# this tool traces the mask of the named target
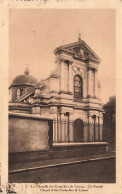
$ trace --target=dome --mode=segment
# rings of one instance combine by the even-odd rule
[[[14,78],[13,82],[12,82],[10,87],[13,86],[35,86],[38,82],[36,78],[34,76],[30,75],[29,74],[29,70],[30,69],[26,68],[24,73],[26,73],[24,75],[20,75]]]

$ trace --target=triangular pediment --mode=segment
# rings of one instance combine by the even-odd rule
[[[55,49],[54,52],[55,54],[63,52],[64,53],[70,55],[74,58],[84,61],[92,61],[98,63],[100,63],[100,59],[96,54],[85,42],[81,40],[81,41],[76,42],[71,44],[66,44],[68,45],[61,46]]]

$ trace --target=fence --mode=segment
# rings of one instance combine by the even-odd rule
[[[76,129],[76,126],[74,126],[74,120],[72,121],[54,119],[53,122],[53,142],[62,142],[67,143],[72,142],[98,142],[102,141],[102,132],[103,126],[97,123],[92,124],[87,122],[85,122],[83,123],[83,127],[84,128],[80,127]],[[79,140],[78,136],[82,136],[81,137],[80,141]],[[84,134],[81,134],[82,133]]]

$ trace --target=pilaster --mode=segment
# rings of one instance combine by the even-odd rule
[[[92,93],[91,82],[91,70],[92,69],[88,68],[88,97],[92,97]]]
[[[97,70],[95,70],[95,97],[98,98],[98,87],[97,78],[98,80],[97,76],[98,72],[97,74]]]
[[[69,86],[69,92],[73,93],[73,81],[72,68],[72,62],[69,61],[69,82],[68,80],[69,84],[68,83]]]
[[[65,87],[64,83],[65,85],[64,72],[64,60],[61,59],[60,62],[61,73],[60,82],[60,89],[61,91],[65,91]]]
[[[95,96],[95,69],[88,68],[88,97],[90,97],[94,98]]]

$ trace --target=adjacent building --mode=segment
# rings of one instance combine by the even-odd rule
[[[116,142],[116,100],[115,96],[111,96],[109,99],[109,101],[104,105],[104,109],[105,113],[104,111],[103,127],[104,125],[103,130],[103,138],[105,142],[106,140],[109,144],[110,149],[115,150]]]

